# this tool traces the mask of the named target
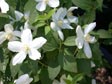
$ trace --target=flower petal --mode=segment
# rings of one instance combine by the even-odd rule
[[[44,2],[40,2],[36,5],[36,9],[39,11],[44,11],[46,8],[46,3]]]
[[[10,41],[12,42],[8,42],[8,49],[14,52],[20,52],[20,51],[22,48],[22,43],[17,41]]]
[[[92,79],[92,83],[90,84],[96,84],[96,80],[94,79]]]
[[[83,32],[81,28],[82,27],[78,25],[76,29],[77,38],[78,37],[83,38],[84,36]]]
[[[96,41],[95,37],[91,36],[90,36],[89,40],[90,38],[89,43],[95,43]]]
[[[84,42],[85,41],[81,38],[79,38],[77,37],[75,41],[78,48],[81,49],[82,49]]]
[[[24,14],[24,16],[25,20],[29,20],[30,12],[31,11],[26,11]]]
[[[0,0],[0,4],[1,12],[3,13],[7,13],[8,10],[9,12],[9,6],[5,0]]]
[[[21,12],[17,11],[15,11],[15,13],[16,21],[22,20],[20,19],[24,16],[23,15]]]
[[[76,9],[78,9],[78,7],[71,7],[68,9],[68,13],[70,10],[71,12]]]
[[[13,34],[18,37],[21,37],[21,32],[16,30],[12,32],[14,33]]]
[[[64,20],[62,19],[66,16],[67,12],[67,9],[66,8],[62,8],[62,7],[58,9],[56,13],[52,16],[53,21]]]
[[[92,68],[96,66],[94,62],[92,60],[91,62],[91,66]]]
[[[61,40],[64,40],[64,36],[62,31],[60,30],[57,31],[59,36]]]
[[[51,22],[50,27],[55,31],[56,31],[60,29],[55,23],[56,22]]]
[[[63,22],[62,27],[62,29],[73,29],[72,25],[71,27],[70,25],[68,21],[68,20],[65,19]]]
[[[14,82],[17,84],[30,84],[30,83],[33,79],[34,78],[29,78],[29,75],[27,74],[25,74],[21,76]]]
[[[33,48],[38,49],[42,47],[47,41],[45,38],[41,37],[34,39],[31,44]]]
[[[20,52],[13,58],[12,63],[13,65],[20,64],[23,62],[26,57],[26,53],[22,51]]]
[[[94,22],[89,24],[85,27],[84,32],[84,34],[87,34],[95,28],[96,24],[96,22]]]
[[[28,23],[28,21],[26,21],[24,25],[24,29],[30,29],[30,27]]]
[[[21,36],[21,41],[24,43],[30,43],[32,40],[32,34],[30,29],[24,29]]]
[[[49,0],[48,4],[49,6],[54,8],[59,6],[59,0]]]
[[[87,57],[90,58],[92,57],[92,53],[89,45],[85,40],[84,45],[84,52]]]
[[[67,9],[65,8],[60,8],[57,12],[57,16],[59,16],[58,20],[59,19],[61,19],[61,20],[65,18],[63,17],[65,17],[67,13]]]
[[[36,60],[41,58],[41,53],[35,49],[31,49],[29,53],[27,54],[29,54],[29,58],[33,60]]]
[[[10,24],[5,24],[4,28],[5,30],[5,32],[13,32],[13,26]]]
[[[74,16],[68,16],[68,20],[72,23],[73,23],[77,24],[78,22],[78,17]]]
[[[0,32],[0,44],[1,44],[6,40],[5,35],[6,35],[5,32]]]

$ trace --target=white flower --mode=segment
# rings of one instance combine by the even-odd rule
[[[72,12],[74,10],[79,8],[77,7],[70,7],[67,12],[67,17],[70,22],[73,23],[77,24],[78,22],[78,17],[74,16]]]
[[[87,57],[90,58],[92,57],[92,53],[90,48],[89,43],[93,43],[97,41],[96,40],[95,37],[91,36],[90,36],[89,32],[93,30],[95,28],[96,24],[95,22],[93,23],[91,23],[87,25],[86,26],[83,33],[83,30],[82,32],[81,26],[78,25],[76,29],[77,38],[76,39],[76,44],[79,49],[82,49],[83,45],[84,47],[84,52]]]
[[[91,66],[92,68],[96,66],[94,62],[92,60],[91,62]]]
[[[0,8],[2,13],[7,13],[8,10],[9,12],[9,7],[8,3],[4,0],[0,0]]]
[[[58,32],[59,36],[61,39],[62,40],[64,40],[64,36],[62,31],[60,30],[63,29],[73,29],[70,25],[69,21],[63,18],[66,16],[67,12],[66,8],[61,8],[57,10],[57,11],[52,17],[53,23],[52,21],[50,25],[53,30]]]
[[[4,81],[0,80],[0,84],[3,84],[3,82]]]
[[[27,74],[23,74],[25,75],[20,76],[18,79],[14,81],[14,83],[19,84],[30,84],[33,80],[33,78],[29,78],[29,75]]]
[[[12,19],[11,23],[13,23],[17,21],[19,21],[24,17],[26,21],[29,21],[29,17],[30,13],[29,11],[24,13],[24,14],[19,11],[15,10],[14,12],[15,14],[15,18],[14,18],[10,16],[11,21]]]
[[[96,84],[96,80],[94,79],[93,78],[91,82],[93,82],[90,84]]]
[[[27,28],[25,28],[22,33],[21,38],[21,42],[19,41],[12,41],[8,43],[8,49],[14,52],[20,52],[13,58],[12,63],[14,65],[19,64],[23,62],[27,55],[28,54],[30,59],[35,60],[40,59],[41,55],[41,54],[37,49],[41,48],[46,42],[47,40],[46,39],[42,37],[36,38],[33,40],[32,37],[31,30]]]
[[[38,2],[37,6],[36,4],[36,9],[39,11],[44,11],[46,8],[47,3],[50,7],[54,8],[59,6],[59,0],[34,0]]]
[[[4,26],[4,30],[6,31],[1,31],[0,34],[0,44],[1,44],[6,40],[12,41],[13,40],[17,40],[17,36],[20,37],[21,33],[20,31],[16,31],[16,29],[14,32],[13,27],[11,24],[7,24]]]

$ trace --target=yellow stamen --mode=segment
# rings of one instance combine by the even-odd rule
[[[43,1],[47,4],[49,0],[45,0]]]
[[[13,34],[11,33],[7,33],[9,34],[6,34],[5,38],[8,40],[11,40],[13,38]]]
[[[63,22],[64,21],[60,20],[58,22],[58,26],[62,26]]]
[[[85,37],[85,40],[88,42],[90,42],[90,39],[91,37],[88,33]]]
[[[31,49],[29,47],[26,43],[23,47],[24,51],[27,52]]]

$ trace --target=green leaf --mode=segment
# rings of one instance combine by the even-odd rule
[[[43,50],[46,52],[47,51],[52,51],[58,48],[58,45],[53,36],[51,32],[50,32],[46,35],[47,41],[47,43],[43,46]]]
[[[20,68],[23,73],[29,73],[31,70],[29,64],[30,63],[22,63],[22,66],[21,64]]]
[[[4,25],[8,23],[9,23],[9,16],[6,14],[4,14],[0,13],[0,30],[3,29],[4,29]]]
[[[15,9],[16,9],[17,1],[15,0],[6,0],[9,5],[10,6],[14,8]]]
[[[80,74],[76,74],[73,79],[73,82],[76,83],[79,81],[81,81],[83,78],[83,74],[81,72]]]
[[[28,0],[24,7],[24,11],[26,12],[27,11],[31,11],[31,14],[33,10],[34,12],[34,8],[36,11],[35,7],[36,9],[36,5],[37,3],[33,0]]]
[[[11,76],[14,78],[21,70],[20,69],[20,65],[13,66],[11,62],[10,64]]]
[[[90,10],[94,8],[94,2],[91,0],[72,0],[73,3],[77,6],[85,10]]]
[[[40,75],[41,84],[52,84],[52,82],[50,78],[49,77],[48,70],[46,68],[42,68]]]
[[[99,10],[102,10],[103,0],[97,0],[95,1],[99,4],[97,4]]]
[[[45,21],[38,21],[34,24],[36,24],[35,27],[38,28],[43,26],[46,25]],[[33,20],[33,19],[32,18],[32,20]]]
[[[89,59],[77,59],[76,62],[77,60],[77,64],[78,72],[86,74],[90,74],[91,72],[91,64]]]
[[[54,9],[50,10],[47,14],[45,13],[44,15],[40,15],[38,16],[38,20],[49,20],[47,19],[52,18],[50,17],[54,14],[55,10],[56,9]]]
[[[90,46],[92,47],[91,50],[92,48],[93,59],[96,65],[96,66],[100,67],[101,64],[102,66],[102,53],[99,46],[99,43],[95,43],[97,44]]]
[[[45,35],[47,35],[51,30],[50,26],[45,26]]]
[[[97,31],[97,35],[99,35],[99,38],[105,39],[112,38],[112,34],[106,30],[102,29],[101,29]]]
[[[90,11],[86,11],[83,16],[79,17],[79,22],[80,20],[81,24],[84,24],[82,25],[88,24],[94,21],[96,16],[96,14],[95,10],[88,10]]]
[[[51,40],[52,41],[49,41],[42,47],[45,52],[48,51],[52,51],[58,48],[58,47],[55,41]]]
[[[39,75],[37,75],[39,74],[35,75],[33,80],[35,81],[33,82],[37,82],[41,79],[39,79]]]
[[[5,73],[6,67],[8,63],[9,60],[8,59],[4,59],[4,61],[2,62],[0,62],[0,72],[1,70],[4,74]]]
[[[63,55],[63,52],[60,52],[58,57],[58,61],[61,66],[62,66],[64,70],[71,72],[77,72],[77,70],[76,61],[74,57],[70,56]]]
[[[28,0],[26,4],[25,3],[24,12],[30,12],[29,21],[31,24],[35,22],[37,18],[38,12],[36,10],[36,6],[37,2],[36,4],[35,0]]]
[[[53,65],[55,66],[50,67],[52,66],[48,66],[48,71],[49,77],[52,81],[56,76],[57,78],[57,76],[59,73],[61,69],[61,68],[58,64],[57,66]],[[54,63],[55,63],[55,62],[54,61]]]
[[[75,46],[76,45],[75,42],[75,36],[69,36],[71,37],[66,37],[68,38],[64,41],[64,45],[69,46]]]

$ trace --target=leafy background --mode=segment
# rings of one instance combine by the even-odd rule
[[[15,19],[14,11],[17,10],[23,13],[27,11],[30,11],[29,22],[31,26],[31,28],[33,32],[33,37],[37,37],[42,36],[46,38],[47,39],[47,43],[40,50],[41,53],[43,58],[40,60],[33,61],[28,58],[21,64],[15,65],[17,66],[12,66],[12,59],[15,54],[15,53],[10,52],[7,48],[7,41],[0,45],[0,79],[3,80],[4,84],[13,84],[13,81],[19,77],[21,75],[27,73],[33,78],[33,82],[30,84],[52,84],[54,80],[62,81],[59,79],[64,75],[67,77],[63,80],[66,81],[66,84],[91,84],[91,80],[96,77],[94,77],[93,73],[95,73],[98,68],[103,68],[101,67],[107,68],[111,71],[112,71],[111,61],[109,62],[109,58],[107,54],[103,53],[100,49],[101,44],[102,45],[111,46],[112,44],[112,23],[109,24],[108,29],[103,28],[98,28],[92,32],[91,33],[91,34],[96,36],[98,41],[94,44],[90,45],[92,50],[93,56],[91,59],[86,58],[85,54],[82,50],[78,50],[75,43],[76,34],[75,31],[76,25],[73,25],[74,29],[75,30],[63,30],[65,38],[64,42],[60,40],[57,33],[51,30],[50,26],[51,18],[53,14],[56,10],[52,9],[48,7],[47,8],[44,12],[40,12],[35,9],[35,7],[37,3],[33,0],[6,0],[9,5],[10,5],[10,9],[7,14],[4,14],[0,13],[0,30],[3,31],[4,29],[4,25],[10,22],[9,16],[11,16]],[[96,21],[96,12],[98,11],[103,12],[102,8],[106,5],[103,4],[103,0],[60,0],[60,5],[57,9],[60,7],[70,8],[72,6],[76,6],[85,12],[81,15],[80,15],[76,12],[77,13],[73,12],[75,14],[79,17],[79,24],[83,26],[84,25]],[[14,23],[14,28],[20,30],[20,27],[24,25],[25,21],[24,17],[21,20]],[[95,68],[91,67],[91,61],[92,61],[96,64]],[[108,72],[111,77],[112,74],[110,73],[112,72]],[[61,83],[55,83],[58,84],[63,84]],[[108,59],[105,59],[105,57],[108,58]]]

